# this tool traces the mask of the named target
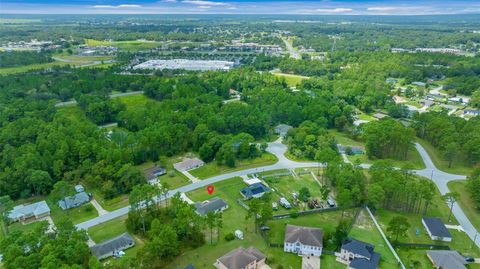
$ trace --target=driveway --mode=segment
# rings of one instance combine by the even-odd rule
[[[303,255],[305,256],[302,256],[302,269],[320,269],[320,257]]]

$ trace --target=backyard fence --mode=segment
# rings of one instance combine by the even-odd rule
[[[249,206],[246,204],[245,203],[242,199],[237,199],[237,203],[241,206],[247,210],[249,210]]]
[[[394,243],[394,246],[397,247],[415,248],[418,249],[429,249],[446,250],[450,250],[451,248],[449,246],[443,245],[421,244],[407,243]]]
[[[274,214],[273,219],[279,219],[292,217],[292,213],[293,215],[297,214],[299,216],[311,214],[320,213],[337,211],[344,210],[352,209],[358,207],[353,206],[351,207],[337,207],[325,208],[321,208],[303,211],[295,212],[284,214],[275,215]]]

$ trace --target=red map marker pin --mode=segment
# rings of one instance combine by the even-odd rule
[[[214,186],[213,185],[209,185],[207,188],[207,191],[209,195],[213,195],[212,194],[214,191]]]

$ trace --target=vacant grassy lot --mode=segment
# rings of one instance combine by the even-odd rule
[[[309,79],[309,77],[305,76],[290,74],[282,73],[278,73],[274,72],[273,74],[278,77],[282,79],[283,78],[289,87],[295,87],[299,85],[303,80]]]
[[[145,107],[148,103],[157,102],[141,94],[135,94],[137,95],[132,95],[117,97],[116,99],[120,101],[126,105],[127,110],[132,110],[137,109],[141,107]]]
[[[122,50],[131,51],[135,51],[154,48],[161,46],[162,44],[161,42],[142,40],[119,41],[103,41],[91,39],[85,39],[85,44],[89,46],[113,46],[117,47]]]
[[[127,232],[126,223],[127,216],[122,216],[124,217],[117,218],[89,228],[87,232],[95,243],[100,243],[104,241],[119,235],[125,232]]]
[[[105,199],[102,194],[99,190],[95,189],[93,191],[92,189],[93,195],[93,196],[97,201],[105,210],[109,211],[113,211],[115,210],[129,205],[128,196],[127,194],[120,195],[111,199]]]
[[[393,254],[388,247],[386,243],[372,221],[367,212],[364,209],[357,219],[355,224],[352,228],[349,234],[349,237],[355,239],[365,242],[369,243],[375,246],[375,251],[381,254],[380,268],[396,268],[397,262]]]
[[[205,179],[213,176],[236,171],[252,168],[269,165],[273,164],[277,162],[277,158],[273,154],[267,153],[263,153],[261,157],[253,159],[244,160],[240,160],[236,162],[236,167],[228,167],[224,165],[218,165],[214,161],[206,164],[199,168],[189,171],[190,174],[201,179]]]
[[[477,230],[480,230],[480,212],[475,206],[474,202],[471,198],[469,190],[467,188],[467,181],[453,181],[448,183],[448,188],[449,186],[450,191],[454,191],[460,193],[460,199],[458,202],[460,206],[474,226],[475,226]]]
[[[53,66],[58,66],[73,65],[72,63],[56,61],[52,62],[39,64],[23,65],[25,66],[10,67],[0,68],[0,75],[6,75],[10,74],[27,72],[29,71],[40,70],[55,67]]]
[[[417,142],[421,144],[425,149],[434,163],[436,167],[443,171],[456,174],[468,175],[472,172],[473,168],[465,163],[464,161],[458,158],[455,158],[452,163],[452,167],[448,169],[448,161],[444,159],[440,151],[437,149],[427,141],[419,138],[417,138]]]

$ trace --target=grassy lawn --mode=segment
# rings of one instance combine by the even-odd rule
[[[291,176],[272,177],[268,177],[264,179],[267,184],[278,192],[280,196],[284,195],[287,200],[292,201],[292,192],[296,192],[298,194],[300,189],[303,187],[307,187],[310,191],[312,197],[317,198],[321,198],[320,188],[319,184],[316,182],[310,174],[304,174],[302,175],[298,175],[298,178]],[[281,172],[288,172],[288,170],[284,170]]]
[[[472,242],[468,236],[464,232],[460,232],[455,230],[448,230],[452,235],[452,242],[448,243],[449,242],[432,241],[424,229],[421,222],[422,214],[415,214],[389,211],[385,210],[378,210],[376,214],[383,231],[386,232],[389,222],[394,216],[401,215],[407,218],[411,226],[408,230],[406,236],[398,239],[403,243],[414,243],[427,244],[446,245],[453,249],[458,251],[463,255],[470,255],[476,257],[480,256],[480,250],[476,247],[472,247]],[[398,248],[396,249],[402,260],[409,268],[411,264],[412,268],[432,268],[431,265],[426,256],[426,250],[418,249]],[[437,206],[430,209],[426,216],[434,216],[439,217],[446,223],[449,212],[446,204],[439,201],[433,201]],[[421,233],[417,236],[416,234],[416,228],[418,228]],[[456,219],[451,224],[457,224]]]
[[[375,251],[381,254],[380,268],[397,268],[397,262],[393,254],[388,247],[386,243],[372,221],[367,212],[364,209],[359,216],[355,224],[352,228],[349,234],[349,237],[355,239],[365,242],[369,243],[375,246]]]
[[[346,267],[346,265],[338,262],[337,263],[336,258],[334,255],[330,255],[322,254],[321,259],[321,264],[320,268],[333,269],[345,269]]]
[[[48,225],[47,221],[40,221],[36,222],[33,222],[25,225],[20,222],[16,222],[9,225],[8,229],[10,233],[16,231],[22,231],[22,232],[34,230],[36,228],[44,224],[45,223],[48,227]]]
[[[135,51],[154,48],[161,46],[162,44],[161,42],[142,40],[119,41],[103,41],[91,39],[85,39],[85,44],[89,46],[115,46],[119,48],[120,49],[130,51]]]
[[[443,171],[450,173],[468,175],[472,172],[473,168],[469,166],[463,161],[457,158],[453,160],[451,168],[448,168],[448,161],[444,159],[441,153],[432,145],[428,141],[418,138],[417,137],[417,142],[421,144],[425,149],[434,163],[436,167]]]
[[[160,183],[167,183],[169,189],[173,189],[190,184],[190,180],[181,173],[177,171],[173,168],[173,163],[181,160],[180,158],[172,157],[174,158],[169,158],[164,161],[159,162],[160,166],[166,167],[167,170],[167,174],[159,177]],[[152,162],[148,162],[141,165],[137,166],[141,171],[151,168],[155,165]]]
[[[63,210],[56,204],[49,202],[49,206],[51,210],[51,215],[54,221],[57,221],[61,219],[69,219],[73,224],[77,224],[88,220],[97,217],[98,213],[94,207],[89,203],[84,204],[84,205],[66,210]]]
[[[125,104],[128,110],[138,109],[140,107],[144,107],[149,103],[155,102],[154,100],[150,99],[144,95],[142,94],[138,94],[134,95],[122,96],[115,98]]]
[[[214,161],[206,164],[199,168],[189,171],[190,174],[201,179],[205,179],[213,176],[231,172],[252,168],[269,165],[273,164],[277,162],[277,158],[273,154],[267,153],[263,153],[261,157],[253,159],[245,160],[240,160],[236,162],[236,166],[232,168],[233,167],[229,167],[222,165],[218,165]]]
[[[94,197],[97,201],[105,210],[109,211],[113,211],[115,210],[129,205],[128,196],[127,194],[120,195],[111,199],[105,199],[99,190],[95,189],[92,190]]]
[[[188,249],[165,268],[183,268],[189,264],[193,264],[196,268],[203,269],[213,268],[212,265],[217,259],[233,249],[242,246],[246,248],[252,246],[256,247],[267,256],[267,262],[273,269],[280,265],[286,268],[301,268],[301,257],[293,254],[287,254],[283,252],[283,248],[272,248],[268,247],[262,237],[254,231],[253,220],[245,220],[247,211],[235,201],[241,197],[239,190],[245,186],[241,178],[234,178],[214,184],[215,189],[214,194],[210,196],[204,188],[188,192],[187,196],[194,201],[202,201],[217,196],[222,198],[229,204],[229,208],[223,212],[223,227],[220,232],[220,237],[218,241],[214,234],[213,244],[210,244],[210,235],[206,231],[206,244],[196,249]],[[341,212],[336,213],[314,214],[304,217],[300,217],[296,219],[285,219],[277,221],[272,221],[268,224],[279,228],[278,233],[282,242],[285,224],[286,222],[291,221],[300,225],[310,225],[313,227],[332,227],[328,229],[333,231],[335,223],[340,219]],[[225,234],[232,233],[238,229],[242,230],[244,234],[244,240],[235,240],[228,242],[224,239]],[[336,267],[323,267],[326,268],[338,268]],[[330,258],[328,261],[332,264]]]
[[[196,249],[188,249],[165,268],[183,268],[189,264],[193,264],[196,268],[205,269],[213,268],[212,265],[217,259],[235,248],[242,246],[246,248],[252,246],[256,247],[267,256],[267,263],[273,267],[281,264],[286,268],[300,268],[301,264],[301,258],[295,255],[285,255],[282,248],[269,248],[259,233],[255,233],[252,219],[248,220],[245,219],[247,211],[236,202],[237,198],[241,198],[240,189],[246,186],[243,182],[241,178],[234,178],[214,184],[215,190],[212,196],[209,196],[205,188],[200,189],[189,192],[187,196],[194,201],[202,201],[217,196],[225,200],[228,204],[229,208],[223,212],[223,227],[220,232],[220,237],[219,242],[214,234],[213,244],[210,244],[210,237],[209,232],[206,232],[206,244]],[[235,240],[228,242],[223,237],[228,233],[232,233],[238,229],[242,230],[244,234],[244,240]]]
[[[126,223],[127,216],[124,216],[117,218],[89,228],[87,232],[95,243],[100,243],[104,241],[119,235],[125,232],[127,232]]]
[[[274,72],[273,74],[281,79],[283,78],[289,87],[295,87],[299,85],[303,80],[309,79],[309,77],[300,75],[289,74],[283,73]]]
[[[409,165],[416,169],[421,169],[425,168],[424,163],[420,155],[416,149],[411,149],[408,154],[407,160],[398,160],[386,159],[391,161],[393,166],[402,168],[401,167],[405,165]],[[329,132],[334,136],[337,141],[337,143],[341,144],[345,146],[360,146],[364,147],[363,142],[352,139],[348,134],[332,130]],[[373,160],[371,160],[364,154],[360,155],[356,155],[348,156],[347,157],[352,163],[355,163],[358,159],[362,163],[373,163]]]
[[[271,227],[271,231],[269,232],[269,236],[271,243],[283,243],[286,226],[287,224],[303,226],[310,227],[321,228],[324,234],[330,234],[334,233],[336,227],[342,218],[342,211],[335,211],[331,212],[317,213],[306,215],[300,216],[296,218],[289,218],[273,220],[269,221],[267,225]],[[343,215],[343,219],[351,220],[355,213],[355,208],[350,210],[345,210]]]
[[[471,198],[470,193],[467,188],[467,181],[453,181],[448,183],[448,188],[452,191],[458,192],[460,195],[460,200],[458,201],[460,206],[467,216],[468,218],[476,228],[478,231],[480,228],[480,211],[476,208],[472,199]]]
[[[56,61],[52,62],[39,64],[34,64],[21,66],[11,67],[0,68],[0,75],[4,75],[17,73],[21,73],[36,70],[40,70],[54,67],[55,66],[60,66],[73,65],[73,63],[65,62]]]

